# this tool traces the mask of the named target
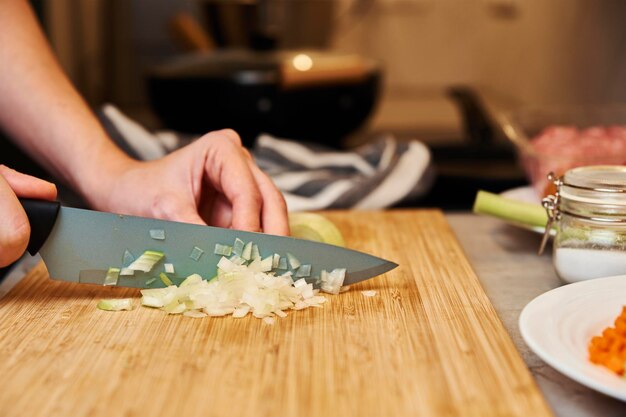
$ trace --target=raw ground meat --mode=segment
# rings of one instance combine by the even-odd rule
[[[582,129],[570,126],[552,126],[544,129],[541,133],[531,140],[532,152],[528,152],[522,155],[522,163],[531,181],[537,192],[543,195],[553,192],[547,179],[547,173],[552,172],[560,176],[570,169],[575,167],[589,165],[626,165],[626,126],[610,126],[606,127],[598,126]]]

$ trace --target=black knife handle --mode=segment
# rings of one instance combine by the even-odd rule
[[[29,199],[19,198],[20,201],[27,215],[30,224],[31,232],[27,250],[31,255],[35,255],[43,245],[47,239],[56,221],[60,207],[60,203],[56,201],[50,201]]]

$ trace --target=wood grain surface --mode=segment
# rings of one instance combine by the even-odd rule
[[[41,264],[0,301],[0,416],[206,416],[298,417],[303,416],[547,416],[551,414],[440,211],[407,210],[380,212],[331,212],[327,214],[343,232],[350,247],[393,260],[401,266],[392,272],[351,287],[350,291],[330,297],[324,308],[293,312],[271,326],[255,318],[192,318],[167,315],[161,311],[141,307],[129,312],[106,312],[95,309],[100,298],[137,296],[139,291],[49,281]],[[360,293],[365,289],[378,291],[373,298]]]

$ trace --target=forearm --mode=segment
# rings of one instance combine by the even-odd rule
[[[106,187],[107,173],[121,170],[133,162],[111,142],[95,117],[61,70],[42,33],[26,0],[0,0],[0,100],[0,127],[28,153],[50,171],[71,186],[94,204],[99,197],[95,189]]]

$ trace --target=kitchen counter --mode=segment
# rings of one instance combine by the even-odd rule
[[[0,301],[0,374],[10,375],[11,383],[0,392],[0,416],[109,416],[113,410],[120,415],[179,413],[189,417],[242,415],[319,417],[331,415],[380,416],[548,417],[553,415],[481,285],[443,213],[437,210],[393,210],[389,211],[334,211],[325,213],[342,230],[349,247],[396,261],[400,267],[373,279],[354,285],[338,296],[329,296],[323,308],[291,312],[271,326],[252,317],[191,319],[143,307],[122,313],[102,312],[95,307],[99,299],[137,297],[137,289],[94,286],[50,280],[40,263]],[[362,290],[375,290],[374,297],[365,297]]]
[[[540,241],[539,235],[507,225],[498,220],[466,213],[448,214],[447,219],[458,238],[493,305],[541,390],[556,416],[569,417],[589,417],[593,416],[614,417],[626,415],[626,403],[617,400],[594,391],[562,375],[547,365],[526,346],[519,332],[518,321],[519,315],[526,304],[539,295],[562,284],[552,268],[550,248],[540,257],[536,254]]]
[[[556,416],[578,417],[597,416],[609,417],[626,415],[626,404],[591,390],[563,376],[548,366],[528,349],[520,336],[517,322],[520,312],[527,303],[540,294],[562,284],[552,270],[550,253],[536,256],[536,250],[541,236],[508,226],[497,220],[466,213],[449,213],[445,215],[490,300],[544,396]],[[22,266],[15,268],[0,287],[0,297],[6,294],[10,288],[36,261],[31,258],[22,262]]]

